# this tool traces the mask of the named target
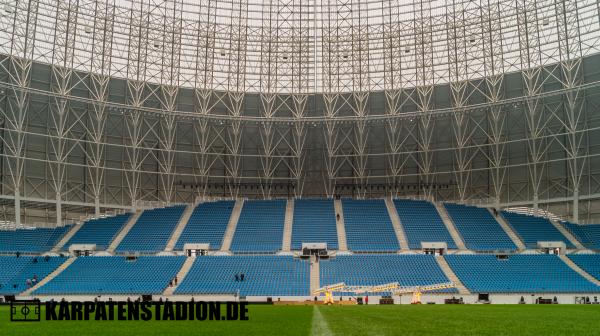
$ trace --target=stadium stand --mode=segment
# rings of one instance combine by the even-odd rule
[[[70,225],[53,228],[40,228],[28,229],[6,230],[0,230],[0,252],[42,253],[42,252],[51,250],[56,244],[73,226]]]
[[[105,250],[123,226],[129,219],[131,217],[131,213],[127,213],[120,215],[89,220],[82,224],[82,226],[68,242],[64,246],[63,250],[68,250],[69,246],[75,244],[96,244],[96,250]]]
[[[384,200],[380,199],[364,200],[359,200],[343,199],[342,202],[346,233],[347,245],[350,250],[364,252],[378,251],[383,252],[396,251],[400,249],[399,243],[395,234]]]
[[[445,257],[454,272],[465,286],[472,292],[481,293],[591,293],[600,292],[600,288],[582,277],[563,262],[555,255],[513,255],[506,259],[500,259],[493,255],[446,255]]]
[[[525,244],[527,248],[536,248],[539,241],[561,241],[565,243],[568,248],[574,248],[573,244],[559,231],[556,228],[547,218],[521,214],[505,211],[501,211],[502,215],[520,237]]]
[[[413,286],[444,283],[450,282],[439,266],[433,255],[358,255],[338,256],[332,259],[320,261],[320,282],[322,286],[343,282],[347,285],[379,285],[393,282],[397,282],[403,286]],[[441,290],[444,292],[456,292],[456,288]]]
[[[12,295],[20,293],[24,291],[28,288],[27,283],[27,279],[33,279],[35,275],[39,281],[47,276],[62,264],[67,259],[62,257],[22,256],[18,257],[14,256],[0,256],[0,294],[5,295]]]
[[[596,250],[600,250],[600,224],[596,224],[582,225],[577,224],[566,221],[562,221],[561,224],[579,241],[587,248]]]
[[[312,200],[303,200],[297,199],[294,203],[294,211],[292,231],[292,249],[297,250],[301,250],[302,243],[315,242],[326,242],[329,249],[337,249],[338,247],[334,201],[330,199]]]
[[[595,278],[600,280],[600,254],[570,254],[566,256],[573,261],[576,265]]]
[[[141,256],[134,260],[129,260],[125,257],[119,256],[107,256],[103,257],[80,257],[71,265],[49,282],[33,293],[38,295],[59,294],[142,294],[161,294],[175,276],[185,261],[185,257],[179,256]]]
[[[456,228],[462,237],[464,242],[468,249],[484,251],[501,250],[516,250],[517,248],[510,238],[487,209],[473,206],[445,203],[444,205],[452,219]]]
[[[122,252],[126,251],[155,252],[160,251],[164,249],[185,208],[182,204],[177,206],[145,210],[135,224],[122,241],[115,251]]]
[[[283,229],[285,217],[286,205],[286,200],[251,200],[245,201],[237,225],[233,238],[231,246],[231,251],[238,252],[256,252],[273,253],[278,251],[282,248]]]
[[[410,249],[421,249],[421,242],[446,242],[449,249],[457,249],[456,245],[434,206],[434,205],[427,201],[417,200],[394,199],[394,204],[405,232],[409,245]]]
[[[217,201],[215,202],[207,202],[199,204],[194,210],[186,226],[178,240],[175,246],[175,250],[182,250],[185,243],[209,243],[212,250],[218,250],[221,246],[224,234],[235,203],[234,201]]]
[[[297,259],[289,256],[211,256],[197,257],[191,269],[176,290],[175,294],[232,294],[237,293],[241,296],[297,296],[310,295],[309,288],[309,261]],[[236,281],[235,274],[244,274],[244,281]]]

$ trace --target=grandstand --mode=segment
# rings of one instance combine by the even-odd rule
[[[156,0],[0,0],[0,292],[2,301],[15,299],[68,300],[245,300],[251,302],[315,303],[315,291],[324,286],[374,286],[397,282],[404,292],[338,292],[353,304],[369,294],[375,303],[407,303],[408,292],[423,294],[423,303],[518,303],[521,296],[532,294],[561,303],[585,303],[600,293],[600,158],[600,7],[597,0],[450,1]],[[445,287],[439,291],[421,293],[422,286]],[[28,284],[34,275],[40,282]]]

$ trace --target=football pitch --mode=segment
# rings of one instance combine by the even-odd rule
[[[338,335],[342,336],[359,335],[600,335],[600,305],[431,305],[411,306],[407,305],[383,306],[283,306],[249,305],[248,310],[249,321],[45,321],[43,317],[40,322],[10,322],[9,306],[0,306],[0,335],[59,335],[64,336],[75,335],[79,336],[94,335]]]

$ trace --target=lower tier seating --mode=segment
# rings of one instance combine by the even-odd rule
[[[471,292],[478,293],[591,293],[600,292],[600,287],[588,281],[573,270],[555,255],[513,255],[506,259],[499,259],[493,255],[446,255],[446,259],[451,268],[461,281]]]
[[[197,258],[184,280],[176,290],[175,294],[238,294],[242,296],[300,296],[309,295],[309,283],[310,265],[308,260],[302,260],[287,256],[206,256]],[[244,274],[244,281],[236,281],[235,274]]]
[[[595,278],[600,280],[600,255],[594,254],[572,254],[566,256],[571,259],[574,263],[582,269]]]
[[[40,281],[47,276],[67,260],[61,257],[23,256],[18,257],[12,256],[0,256],[0,295],[14,295],[23,292],[29,288],[27,281],[35,278]]]
[[[58,294],[92,294],[96,295],[109,294],[137,295],[146,294],[161,294],[171,281],[175,277],[185,261],[185,257],[163,256],[154,257],[148,256],[143,256],[131,261],[122,256],[107,256],[103,257],[80,257],[55,278],[34,292],[39,295]]]
[[[338,256],[332,259],[320,261],[320,282],[322,286],[343,282],[347,285],[378,285],[395,282],[403,286],[412,286],[436,284],[450,282],[432,255],[353,255],[351,256]],[[446,289],[441,292],[456,292],[456,289]]]
[[[38,253],[51,250],[66,233],[70,230],[72,225],[53,228],[39,228],[10,230],[0,230],[0,252]]]

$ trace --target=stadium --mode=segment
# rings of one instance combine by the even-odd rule
[[[0,329],[16,335],[37,335],[60,330],[63,335],[113,334],[122,335],[157,334],[415,335],[419,334],[478,335],[600,334],[597,315],[600,311],[600,191],[600,135],[600,4],[593,0],[0,0]],[[165,306],[189,302],[189,318],[217,302],[243,307],[234,321],[122,321],[98,322],[98,304],[124,302],[129,313],[142,302]],[[55,303],[71,303],[73,321],[13,322],[16,304],[26,320],[32,304],[44,304],[47,320]],[[78,318],[76,302],[96,305],[89,321]],[[240,317],[247,308],[248,322]]]

